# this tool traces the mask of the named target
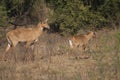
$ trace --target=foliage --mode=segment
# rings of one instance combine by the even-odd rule
[[[31,13],[31,17],[32,16],[38,20],[39,21],[44,21],[45,20],[47,15],[47,11],[46,7],[45,2],[44,0],[36,0],[33,5]]]
[[[104,27],[105,27],[111,23],[111,20],[115,21],[120,22],[117,20],[113,20],[114,16],[115,18],[116,19],[119,15],[120,12],[118,4],[119,5],[120,5],[118,0],[115,1],[111,0],[113,1],[105,0],[106,1],[102,0],[74,0],[70,1],[64,0],[56,0],[54,1],[50,0],[52,1],[47,0],[49,6],[51,6],[52,4],[51,11],[55,11],[54,12],[51,17],[51,20],[53,20],[53,22],[57,22],[57,23],[60,27],[61,31],[62,29],[63,34],[69,33],[74,34],[81,29],[100,29]],[[114,14],[112,15],[110,14],[109,9],[113,9],[111,10],[110,11]],[[113,5],[114,5],[114,7],[110,6],[109,2]],[[107,5],[108,3],[109,5]],[[107,17],[108,16],[110,17]]]
[[[100,11],[102,15],[103,16],[107,19],[108,19],[109,22],[113,24],[119,24],[120,20],[120,7],[119,9],[120,5],[120,1],[118,0],[105,0],[104,2],[99,9],[99,13]]]
[[[0,26],[3,26],[4,27],[6,23],[8,18],[7,13],[7,11],[5,5],[4,0],[1,0],[0,3]]]
[[[68,33],[72,34],[76,34],[80,29],[100,29],[107,26],[113,27],[109,25],[115,24],[115,25],[119,26],[120,22],[120,1],[118,0],[1,0],[0,3],[0,25],[5,26],[7,26],[4,24],[6,24],[10,21],[11,21],[15,22],[17,18],[19,20],[22,18],[29,17],[32,21],[36,21],[45,19],[47,16],[49,19],[50,23],[54,24],[54,27],[59,27],[60,31],[65,35]],[[22,23],[25,21],[23,20],[24,21],[20,23]]]

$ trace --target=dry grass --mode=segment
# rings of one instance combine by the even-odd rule
[[[120,49],[120,30],[112,31],[108,31],[110,32],[102,31],[98,31],[97,34],[97,38],[90,42],[88,49],[86,52],[83,52],[76,48],[77,49],[70,49],[69,47],[68,40],[66,37],[62,37],[57,34],[45,34],[45,33],[39,38],[39,42],[35,43],[35,49],[33,50],[29,49],[29,51],[30,52],[26,53],[24,47],[24,43],[18,45],[15,50],[16,56],[16,62],[14,63],[11,62],[9,56],[9,61],[5,62],[0,61],[0,80],[119,80],[120,70],[120,53],[119,55]],[[0,48],[0,59],[1,61],[3,51],[4,52],[3,45],[3,47]],[[25,60],[25,55],[28,58],[26,59]]]

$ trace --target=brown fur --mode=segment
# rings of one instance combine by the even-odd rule
[[[74,36],[71,37],[69,41],[71,41],[70,47],[72,48],[75,47],[81,47],[85,48],[86,44],[88,43],[91,38],[95,37],[95,36],[94,32],[90,31],[92,32],[88,32],[88,33],[84,35],[82,34]]]
[[[13,50],[19,42],[26,42],[26,47],[27,49],[30,45],[32,43],[37,40],[40,35],[42,34],[43,30],[43,28],[49,28],[49,24],[48,26],[47,22],[43,22],[45,23],[38,23],[38,25],[34,28],[20,28],[13,30],[9,31],[6,35],[6,37],[8,41],[8,46],[6,48],[5,53],[8,52],[9,49],[12,49]],[[5,54],[4,55],[5,57]]]

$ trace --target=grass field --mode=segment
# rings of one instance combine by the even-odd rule
[[[67,37],[62,37],[57,34],[52,34],[54,33],[49,34],[43,33],[43,34],[39,39],[39,40],[35,45],[34,51],[30,49],[27,53],[25,52],[24,43],[19,44],[15,49],[16,56],[16,60],[15,62],[11,62],[11,58],[9,57],[8,57],[8,61],[4,62],[2,60],[2,55],[4,52],[5,47],[7,44],[5,40],[5,43],[0,45],[0,80],[119,80],[120,78],[120,29],[116,30],[105,30],[97,31],[96,34],[96,38],[90,41],[89,46],[87,51],[83,52],[79,49],[70,49],[68,44],[68,40]],[[7,55],[10,56],[9,54]]]

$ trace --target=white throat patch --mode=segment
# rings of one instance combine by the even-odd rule
[[[8,47],[10,47],[10,44],[8,44]]]
[[[43,27],[41,27],[41,30],[43,30]]]

